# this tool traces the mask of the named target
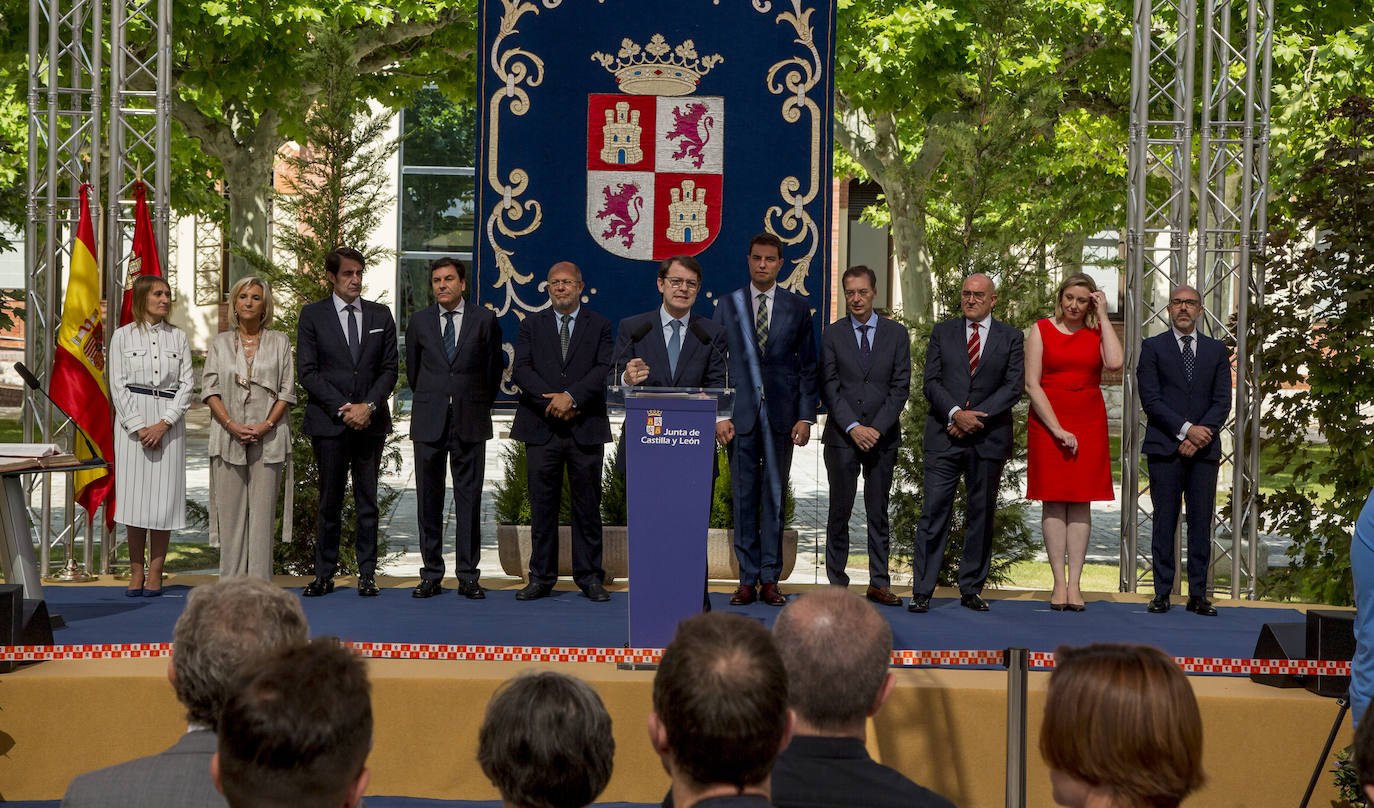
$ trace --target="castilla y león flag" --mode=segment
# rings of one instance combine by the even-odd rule
[[[70,269],[58,333],[49,394],[90,437],[102,459],[113,462],[113,448],[110,401],[103,373],[105,363],[99,273],[95,253],[95,242],[88,200],[88,185],[80,188],[80,219],[70,261]],[[91,517],[107,498],[106,523],[112,526],[114,514],[112,490],[113,469],[92,469],[74,472],[76,499]],[[78,459],[86,460],[95,456],[87,442],[77,434],[73,441],[73,452]]]
[[[120,327],[132,321],[132,286],[137,277],[144,275],[162,276],[152,222],[149,215],[146,202],[146,185],[141,180],[134,182],[133,191],[135,202],[135,225],[134,234],[119,322]]]

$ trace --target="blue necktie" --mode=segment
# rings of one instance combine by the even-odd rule
[[[451,364],[456,355],[456,333],[454,325],[454,319],[456,312],[452,311],[444,312],[445,321],[446,320],[443,331],[443,336],[448,360]]]
[[[348,314],[347,336],[350,353],[355,364],[359,361],[360,355],[360,347],[359,330],[356,315],[357,310],[354,305],[350,304],[345,307]]]
[[[682,324],[680,320],[674,319],[670,321],[673,333],[667,345],[670,367],[670,375],[675,379],[678,360],[681,350],[681,328]]]
[[[862,360],[866,363],[870,360],[871,354],[871,344],[869,340],[868,333],[871,326],[867,325],[859,325],[860,337],[860,342],[859,349]]]
[[[1193,376],[1195,357],[1194,351],[1192,345],[1193,335],[1182,335],[1183,346],[1182,357],[1185,373],[1186,380],[1191,383]]]

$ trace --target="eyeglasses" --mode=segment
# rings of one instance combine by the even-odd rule
[[[572,287],[580,285],[582,281],[569,279],[548,280],[547,286],[551,288]]]
[[[678,277],[668,277],[664,279],[672,289],[681,289],[685,288],[688,291],[697,291],[700,287],[699,281],[692,279],[686,279]]]
[[[981,291],[961,290],[961,299],[971,300],[980,302],[986,299],[988,293]]]
[[[1185,306],[1194,308],[1198,308],[1201,304],[1199,300],[1195,299],[1173,298],[1170,301],[1170,305],[1178,307]]]

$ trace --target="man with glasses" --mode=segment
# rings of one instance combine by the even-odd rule
[[[960,478],[965,480],[966,510],[963,551],[957,579],[963,607],[976,611],[989,611],[980,595],[990,568],[994,522],[1003,469],[1013,450],[1012,410],[1024,390],[1024,336],[1018,329],[994,320],[990,314],[998,298],[994,284],[985,274],[972,274],[964,282],[960,296],[963,316],[936,324],[932,330],[925,361],[923,391],[929,403],[923,441],[925,465],[923,507],[915,540],[913,593],[908,612],[928,613],[948,540],[953,503]]]
[[[1148,607],[1150,613],[1167,613],[1175,574],[1174,542],[1183,500],[1187,506],[1187,570],[1189,589],[1187,611],[1209,617],[1218,613],[1206,595],[1211,548],[1211,530],[1221,450],[1217,436],[1230,411],[1231,365],[1223,342],[1197,333],[1197,322],[1202,313],[1200,294],[1186,284],[1172,290],[1168,310],[1172,326],[1170,330],[1143,341],[1137,371],[1138,391],[1148,421],[1142,448],[1147,457],[1151,500],[1153,504],[1152,553],[1155,594]]]
[[[550,267],[547,282],[550,306],[523,319],[518,336],[511,377],[521,392],[510,438],[526,443],[528,488],[531,508],[531,552],[528,584],[515,595],[518,601],[536,600],[550,595],[558,576],[558,519],[565,469],[569,482],[572,528],[572,562],[574,582],[593,603],[609,601],[602,564],[601,477],[604,444],[611,440],[604,388],[612,363],[611,325],[606,318],[581,305],[583,283],[579,267],[563,260]]]
[[[622,382],[628,385],[659,387],[725,387],[726,342],[723,328],[718,324],[691,311],[703,281],[701,265],[692,257],[683,255],[667,258],[659,265],[657,285],[662,299],[661,306],[650,312],[625,318],[619,325],[615,354],[623,364]]]

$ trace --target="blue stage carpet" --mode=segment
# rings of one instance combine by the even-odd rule
[[[1144,603],[1090,602],[1083,613],[1053,612],[1043,600],[991,600],[991,612],[975,613],[960,607],[956,599],[936,598],[928,615],[909,614],[904,608],[880,609],[893,625],[895,647],[904,650],[996,650],[1016,646],[1047,652],[1059,645],[1107,641],[1147,643],[1178,657],[1250,657],[1262,623],[1305,620],[1299,610],[1219,606],[1219,617],[1207,618],[1187,613],[1179,602],[1167,615],[1146,614]],[[626,645],[627,594],[616,591],[609,603],[593,604],[576,591],[556,591],[553,597],[533,602],[516,602],[513,590],[489,590],[485,601],[467,601],[448,589],[442,598],[411,599],[409,589],[384,589],[378,598],[359,598],[351,587],[340,587],[333,595],[302,600],[314,635],[335,635],[351,641],[461,645],[502,645],[617,648]],[[60,645],[171,641],[173,625],[191,588],[171,585],[160,599],[128,599],[120,587],[52,587],[45,589],[49,609],[65,618],[68,626],[53,633]],[[728,593],[711,593],[713,607],[742,613],[771,624],[779,610],[762,604],[736,608],[728,605]]]

